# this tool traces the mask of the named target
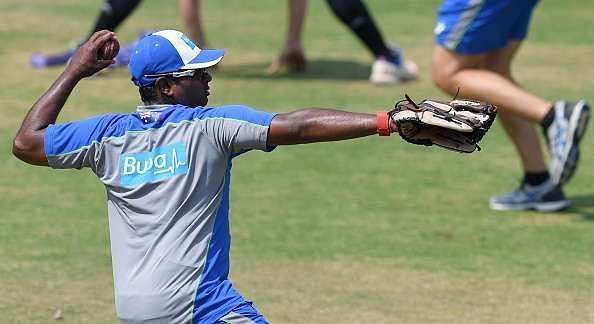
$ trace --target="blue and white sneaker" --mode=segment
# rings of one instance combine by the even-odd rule
[[[517,189],[510,193],[504,194],[500,196],[495,196],[490,199],[490,209],[501,211],[520,210],[535,210],[541,212],[554,212],[568,207],[571,203],[565,196],[560,185],[553,183],[550,179],[542,184],[534,186],[524,183]]]
[[[78,48],[85,42],[82,38],[78,40],[74,41],[69,49],[61,53],[54,54],[36,53],[32,54],[30,62],[33,67],[38,69],[63,65],[67,64],[70,59]],[[133,42],[121,46],[120,50],[114,59],[115,63],[109,67],[111,68],[122,67],[126,67],[129,63],[132,52],[139,40],[153,32],[153,30],[145,30],[138,34],[137,38]]]
[[[576,103],[565,101],[558,101],[554,103],[554,119],[548,128],[542,128],[548,144],[551,155],[551,166],[550,170],[551,180],[553,183],[562,185],[568,182],[575,172],[578,163],[579,153],[579,143],[585,132],[587,127],[590,115],[590,111],[589,104],[582,100]]]
[[[35,53],[32,54],[30,62],[33,67],[38,69],[51,67],[64,65],[68,62],[75,52],[84,42],[83,40],[74,41],[69,49],[63,52],[55,54]]]

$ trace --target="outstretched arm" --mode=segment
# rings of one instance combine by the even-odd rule
[[[377,115],[361,113],[355,113],[338,110],[326,109],[302,109],[294,112],[276,115],[272,120],[269,131],[268,140],[268,145],[285,145],[344,140],[372,135],[378,133],[378,120]],[[391,120],[388,128],[390,132],[394,132],[396,127]]]
[[[114,62],[113,60],[98,60],[98,52],[109,39],[115,39],[115,33],[105,30],[92,35],[90,39],[78,49],[63,72],[44,94],[37,100],[28,113],[14,139],[12,150],[14,155],[25,162],[35,165],[48,166],[48,162],[44,152],[44,137],[46,128],[55,122],[59,113],[75,86],[82,78],[90,76]]]

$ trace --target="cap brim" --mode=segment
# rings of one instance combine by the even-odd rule
[[[215,65],[221,61],[225,53],[224,50],[206,49],[200,51],[200,53],[191,61],[187,64],[181,67],[180,70],[196,69],[200,69],[207,68],[211,66]]]

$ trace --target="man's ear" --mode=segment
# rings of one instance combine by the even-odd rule
[[[174,82],[168,78],[164,77],[160,77],[156,80],[155,84],[155,88],[159,97],[163,99],[169,99],[173,98],[174,94],[173,85],[174,87]]]

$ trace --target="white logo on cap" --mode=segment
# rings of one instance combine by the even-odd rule
[[[158,35],[167,39],[173,46],[176,50],[183,61],[184,65],[190,62],[200,53],[200,49],[194,44],[186,37],[187,43],[183,38],[184,34],[178,31],[172,30],[164,30],[153,34]],[[188,42],[194,45],[194,47],[189,46]]]

